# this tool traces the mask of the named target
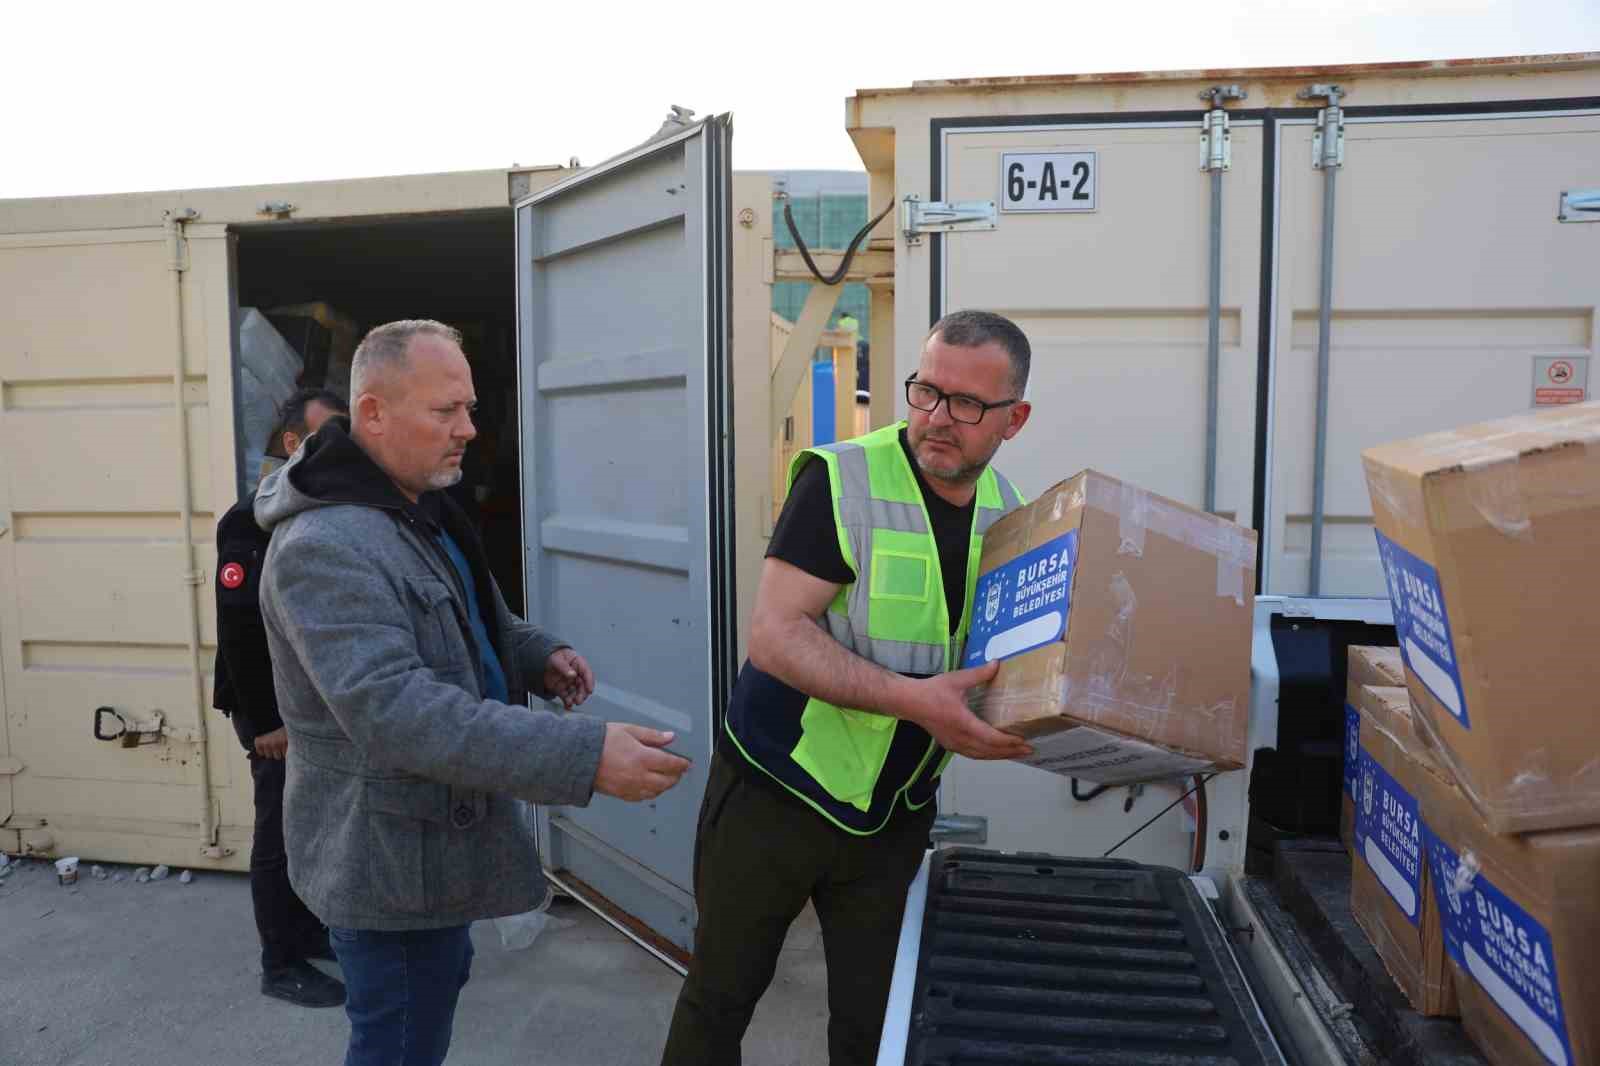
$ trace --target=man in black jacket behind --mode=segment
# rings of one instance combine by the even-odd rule
[[[253,520],[253,493],[232,507],[217,526],[218,563],[216,580],[218,651],[215,667],[214,706],[229,716],[250,760],[254,784],[255,818],[250,871],[254,913],[262,948],[262,993],[305,1007],[332,1007],[344,1003],[344,984],[309,965],[307,958],[333,959],[325,929],[294,892],[288,877],[282,818],[287,736],[276,703],[271,662],[258,601],[259,580],[270,537]],[[336,393],[323,389],[302,389],[288,400],[266,452],[270,455],[292,456],[302,441],[333,415],[348,415],[348,407]]]

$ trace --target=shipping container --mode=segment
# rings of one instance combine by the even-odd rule
[[[872,364],[876,418],[915,367],[921,338],[941,313],[976,306],[1013,316],[1033,341],[1032,420],[995,461],[1028,495],[1080,470],[1091,467],[1255,528],[1261,537],[1258,585],[1270,623],[1260,669],[1274,669],[1273,642],[1333,639],[1312,624],[1276,636],[1296,611],[1351,622],[1389,616],[1359,452],[1376,443],[1526,409],[1540,401],[1584,399],[1596,345],[1598,213],[1574,206],[1600,188],[1600,56],[1576,55],[1354,67],[1200,71],[951,80],[859,91],[847,103],[847,124],[870,178],[872,212],[897,206],[874,233],[873,249],[893,255],[893,363]],[[1063,782],[1018,767],[957,760],[945,778],[942,809],[986,821],[990,845],[1092,855],[1123,836],[1122,798],[1107,795],[1086,811]],[[1277,750],[1257,789],[1304,796],[1304,829],[1336,827],[1338,812],[1337,694],[1279,708],[1258,690],[1252,747]],[[1207,865],[1238,866],[1244,860],[1250,809],[1246,773],[1212,782]],[[1117,854],[1172,863],[1191,852],[1182,820],[1167,818]],[[1339,670],[1329,683],[1342,690],[1343,646],[1322,656]],[[884,315],[873,318],[881,351]]]

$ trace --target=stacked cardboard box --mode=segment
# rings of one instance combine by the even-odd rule
[[[1255,552],[1255,532],[1089,470],[1065,481],[995,523],[985,536],[962,667],[1002,661],[996,680],[974,696],[974,711],[993,725],[1029,739],[1036,753],[1025,762],[1056,773],[1108,784],[1124,784],[1241,768],[1247,758]]]
[[[1600,967],[1591,965],[1587,955],[1600,943],[1600,827],[1511,835],[1495,834],[1458,788],[1429,774],[1419,781],[1426,860],[1463,1023],[1470,1037],[1493,1063],[1535,1066],[1600,1062]]]
[[[1600,970],[1585,963],[1600,934],[1600,733],[1594,727],[1600,660],[1588,647],[1600,626],[1600,569],[1591,562],[1600,518],[1600,404],[1586,404],[1438,433],[1369,450],[1363,455],[1415,727],[1445,773],[1412,775],[1427,873],[1465,1026],[1480,1047],[1496,1064],[1600,1062]]]
[[[1355,696],[1360,719],[1352,875],[1352,907],[1354,916],[1414,1009],[1425,1015],[1455,1015],[1457,1003],[1442,936],[1440,916],[1423,858],[1422,819],[1418,798],[1424,776],[1446,781],[1445,772],[1414,739],[1408,696],[1404,688],[1363,686]]]
[[[1340,835],[1347,848],[1353,848],[1353,834],[1355,815],[1354,790],[1360,759],[1359,739],[1361,690],[1367,686],[1386,688],[1405,687],[1404,667],[1397,648],[1377,646],[1350,646],[1348,650],[1345,713],[1345,742],[1343,767],[1344,789],[1341,812]]]
[[[1592,638],[1600,629],[1600,566],[1595,566],[1595,538],[1600,526],[1600,403],[1590,403],[1443,432],[1371,449],[1363,454],[1381,554],[1418,723],[1490,827],[1501,833],[1600,824],[1600,756],[1591,709],[1600,690],[1600,657],[1591,652]]]

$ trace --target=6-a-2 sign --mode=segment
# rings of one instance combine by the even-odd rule
[[[1097,152],[1043,152],[1003,153],[1000,202],[1002,212],[1091,212],[1096,210],[1098,175]]]

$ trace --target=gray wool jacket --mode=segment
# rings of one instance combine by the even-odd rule
[[[605,736],[604,722],[589,716],[528,709],[525,693],[540,694],[548,655],[566,645],[510,612],[486,571],[476,584],[480,602],[492,601],[496,649],[510,689],[510,704],[482,698],[483,681],[460,578],[435,542],[426,510],[409,503],[336,421],[314,436],[292,461],[262,481],[255,504],[256,522],[272,534],[259,589],[278,701],[289,739],[283,817],[290,883],[314,914],[329,926],[390,931],[438,928],[530,910],[546,892],[529,804],[588,804]]]

